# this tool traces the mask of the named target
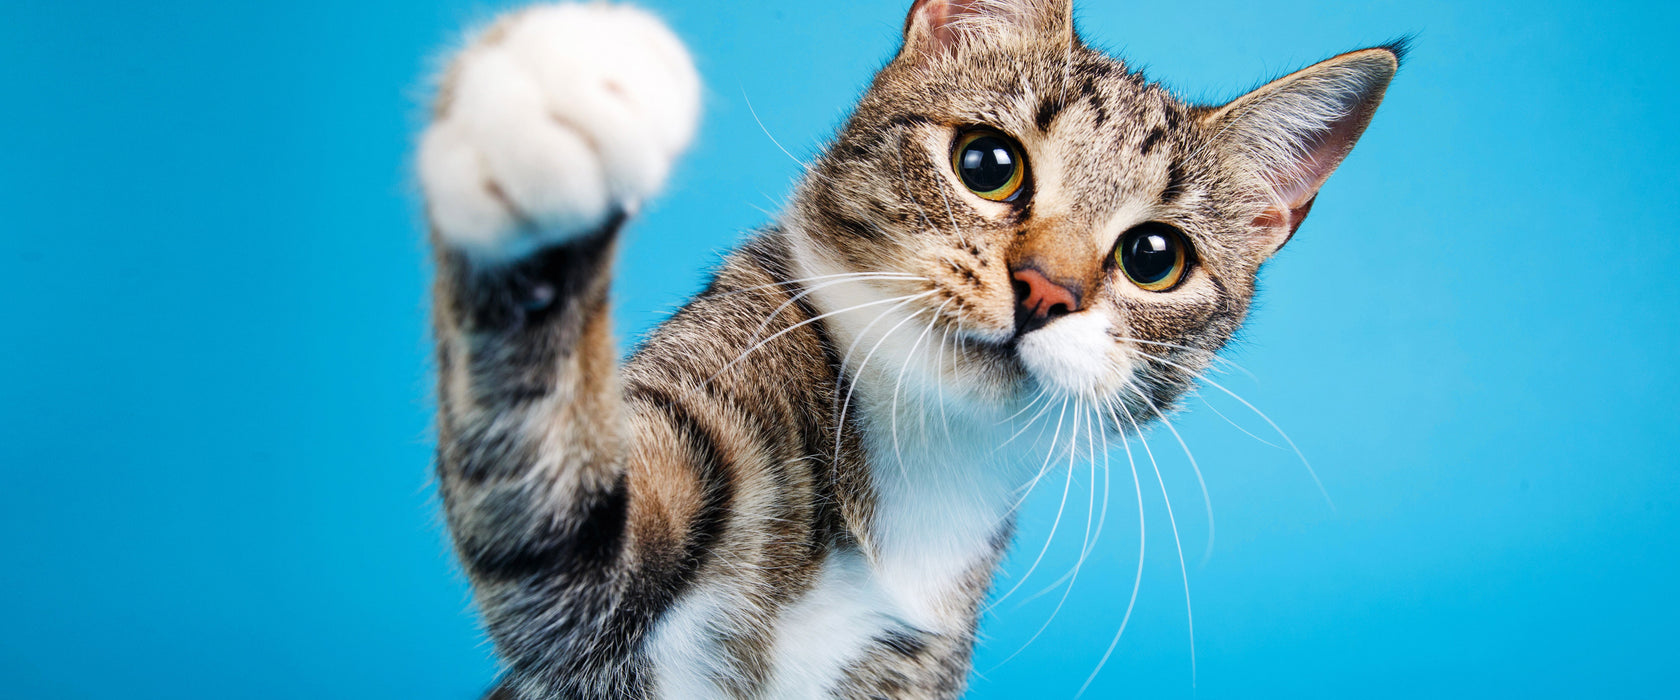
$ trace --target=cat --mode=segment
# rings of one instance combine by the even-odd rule
[[[1296,233],[1323,183],[1364,131],[1401,61],[1400,44],[1346,53],[1273,81],[1223,106],[1191,106],[1079,40],[1069,0],[916,0],[906,17],[902,48],[879,72],[824,154],[809,166],[784,213],[724,259],[706,288],[659,327],[620,367],[609,328],[608,291],[619,230],[660,187],[696,130],[701,83],[683,44],[652,14],[621,4],[540,5],[511,12],[470,41],[446,69],[416,157],[435,256],[434,315],[438,376],[437,464],[445,517],[504,672],[488,698],[954,698],[965,690],[981,605],[1011,534],[1013,509],[1027,486],[1169,411],[1244,321],[1260,266]]]

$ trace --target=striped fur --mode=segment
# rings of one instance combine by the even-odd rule
[[[1013,505],[1023,486],[1097,452],[1096,434],[1114,438],[1167,411],[1242,323],[1260,264],[1294,233],[1319,187],[1364,128],[1398,62],[1394,48],[1352,53],[1283,79],[1220,109],[1187,105],[1077,39],[1068,3],[1058,0],[918,0],[907,17],[905,48],[884,68],[780,219],[727,257],[706,289],[671,317],[619,368],[608,324],[608,289],[617,234],[692,133],[693,72],[675,39],[646,14],[614,6],[546,6],[514,13],[474,41],[447,74],[419,158],[438,265],[433,301],[439,376],[438,469],[449,528],[506,673],[490,698],[952,698],[965,688],[980,606],[1011,534]],[[977,126],[1017,139],[1029,162],[1027,196],[1005,204],[966,192],[949,165],[953,139]],[[1171,222],[1194,246],[1195,263],[1179,288],[1160,294],[1130,285],[1111,255],[1117,236],[1143,221]],[[1084,291],[1081,309],[1026,332],[1012,271],[1031,264]]]

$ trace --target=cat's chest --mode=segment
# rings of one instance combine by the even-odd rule
[[[946,416],[900,415],[896,423],[877,411],[869,416],[870,429],[863,443],[872,477],[874,502],[866,542],[875,582],[898,607],[906,620],[918,626],[931,627],[965,624],[974,600],[983,595],[993,567],[1009,536],[1009,521],[1024,477],[1018,453],[998,447],[996,425]]]
[[[873,485],[872,517],[860,548],[833,549],[820,563],[806,590],[775,612],[762,656],[765,697],[787,698],[826,697],[858,664],[868,664],[897,638],[967,638],[1005,537],[1013,493],[1005,484],[1011,477],[997,473],[995,439],[981,439],[963,426],[915,420],[892,431],[892,422],[869,411],[863,443]],[[731,674],[720,648],[712,648],[721,624],[742,609],[736,591],[724,584],[703,587],[678,604],[662,624],[652,643],[662,697],[724,697],[714,679]]]
[[[929,568],[898,569],[872,560],[857,549],[835,549],[819,564],[808,588],[776,611],[762,636],[754,635],[763,646],[759,652],[742,658],[725,641],[734,625],[752,610],[727,583],[703,586],[676,605],[653,636],[650,649],[658,698],[720,698],[737,696],[729,688],[745,682],[756,689],[749,696],[769,698],[832,698],[847,676],[862,667],[892,661],[891,646],[909,638],[919,645],[933,638],[966,638],[974,605],[984,590],[970,591],[957,580],[929,576]]]
[[[825,559],[815,583],[779,618],[772,690],[766,697],[810,697],[824,695],[854,664],[867,663],[895,639],[966,638],[1008,534],[1008,516],[1013,500],[1006,482],[1013,477],[996,471],[996,441],[971,434],[961,426],[912,418],[913,425],[900,424],[896,432],[878,415],[871,415],[864,445],[874,487],[873,515],[861,550],[840,550]]]

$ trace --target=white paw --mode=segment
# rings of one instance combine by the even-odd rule
[[[484,260],[506,260],[589,233],[618,211],[633,212],[661,187],[677,154],[690,142],[699,115],[699,79],[685,47],[656,17],[630,6],[600,4],[564,4],[527,7],[501,19],[455,58],[442,86],[434,123],[426,130],[419,145],[418,168],[430,218],[443,242]]]

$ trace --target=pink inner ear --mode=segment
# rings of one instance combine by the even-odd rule
[[[905,34],[909,37],[917,24],[926,28],[927,33],[928,49],[939,51],[949,48],[956,38],[956,34],[951,27],[952,22],[961,15],[972,12],[972,6],[977,0],[917,0],[906,19]]]
[[[1287,228],[1287,233],[1274,246],[1279,248],[1291,239],[1309,213],[1321,187],[1339,165],[1358,136],[1358,121],[1351,115],[1336,121],[1291,171],[1280,173],[1282,181],[1276,182],[1276,191],[1284,206],[1269,208],[1254,220],[1254,225],[1268,229]]]
[[[1396,49],[1378,48],[1344,54],[1274,81],[1234,102],[1216,114],[1236,130],[1238,146],[1271,187],[1267,195],[1276,198],[1251,223],[1267,231],[1267,237],[1279,247],[1292,237],[1310,210],[1321,187],[1348,154],[1366,126],[1397,66]]]
[[[1255,226],[1267,229],[1275,229],[1287,227],[1287,233],[1282,240],[1275,244],[1274,249],[1287,243],[1300,227],[1316,200],[1316,192],[1303,204],[1289,208],[1287,212],[1279,208],[1269,208],[1252,221]]]
[[[1338,166],[1357,137],[1354,121],[1350,115],[1332,124],[1328,132],[1323,134],[1292,171],[1286,174],[1286,181],[1278,183],[1278,192],[1289,207],[1296,208],[1308,206],[1324,183]]]
[[[1285,173],[1279,173],[1283,180],[1277,183],[1277,191],[1291,211],[1300,210],[1303,217],[1322,186],[1344,159],[1362,132],[1364,120],[1361,109],[1356,107],[1330,124],[1327,132],[1322,132],[1294,168]],[[1293,219],[1298,226],[1300,216]]]

